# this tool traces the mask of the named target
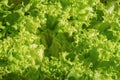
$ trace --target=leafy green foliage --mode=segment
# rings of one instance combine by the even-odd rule
[[[120,78],[120,36],[120,0],[0,0],[0,80],[119,80]]]

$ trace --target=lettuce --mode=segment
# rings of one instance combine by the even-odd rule
[[[120,44],[119,46],[120,40],[119,34],[120,28],[120,8],[119,10],[120,5],[120,1],[118,0],[113,1],[109,0],[108,1],[102,0],[62,0],[1,0],[0,3],[0,80],[119,80],[120,78],[120,54],[119,56],[120,50]]]

